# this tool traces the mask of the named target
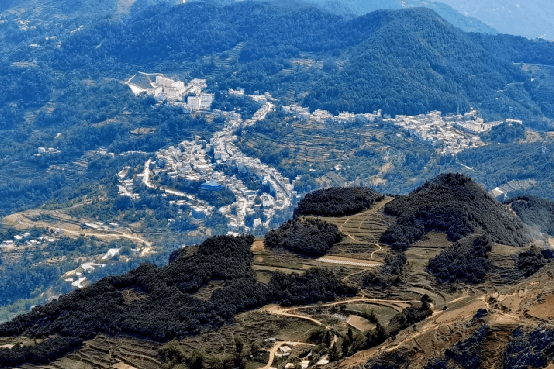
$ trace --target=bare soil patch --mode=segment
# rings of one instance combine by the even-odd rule
[[[554,319],[554,295],[549,295],[551,296],[546,297],[545,302],[541,304],[535,306],[531,308],[528,312],[530,316],[535,317],[542,320],[550,320]]]
[[[261,254],[265,252],[264,240],[255,240],[251,247],[251,251],[255,254]]]
[[[346,323],[353,327],[362,332],[369,331],[375,328],[377,326],[376,325],[361,317],[354,315],[350,315],[347,319]]]

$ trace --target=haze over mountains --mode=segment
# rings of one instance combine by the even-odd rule
[[[449,5],[461,13],[478,19],[494,28],[500,32],[505,33],[520,35],[531,38],[544,37],[549,40],[554,40],[554,10],[550,1],[544,0],[528,0],[524,1],[510,0],[493,0],[484,2],[475,0],[466,0],[462,1],[452,0],[445,0],[441,2]]]
[[[425,7],[433,9],[444,18],[458,27],[467,31],[491,33],[498,32],[522,36],[530,38],[544,37],[549,40],[554,39],[554,11],[549,0],[527,0],[523,1],[513,0],[494,0],[485,2],[476,0],[445,0],[441,1],[399,0],[341,0],[337,1],[311,0],[330,7],[336,3],[360,15],[379,9],[399,9],[413,7]]]

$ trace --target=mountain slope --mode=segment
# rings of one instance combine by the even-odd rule
[[[524,75],[508,60],[497,56],[495,52],[478,44],[469,36],[446,22],[430,10],[420,8],[401,11],[378,11],[356,19],[356,24],[374,24],[379,26],[348,53],[349,59],[343,68],[327,78],[307,96],[305,103],[313,109],[320,108],[337,113],[341,111],[365,112],[381,109],[386,113],[415,115],[432,110],[439,110],[443,112],[455,112],[458,106],[464,112],[480,101],[493,100],[497,91],[510,83],[523,81]]]
[[[105,255],[85,255],[78,249],[59,252],[52,243],[27,238],[26,233],[66,231],[88,239],[99,234],[108,239],[102,248],[124,235],[137,235],[142,245],[105,268],[97,268],[94,273],[99,279],[108,269],[124,272],[146,259],[160,264],[165,254],[183,244],[197,244],[210,235],[254,230],[259,236],[291,215],[297,196],[314,189],[331,186],[377,186],[381,192],[409,192],[440,172],[476,169],[475,176],[492,189],[512,179],[525,180],[531,175],[539,179],[535,188],[548,189],[553,158],[541,151],[541,140],[550,140],[545,133],[528,131],[525,138],[536,142],[467,150],[487,143],[479,133],[462,133],[454,118],[448,118],[456,151],[442,141],[449,136],[424,137],[419,130],[424,121],[443,119],[435,113],[413,119],[419,124],[412,129],[398,124],[413,118],[386,119],[387,115],[428,113],[427,109],[441,109],[444,113],[477,109],[464,120],[522,118],[524,126],[548,131],[554,115],[550,72],[531,74],[528,69],[548,70],[548,66],[513,65],[512,62],[554,64],[551,44],[514,37],[463,33],[428,9],[388,10],[360,17],[337,16],[310,4],[290,8],[290,2],[232,2],[222,7],[211,1],[184,4],[135,2],[129,13],[116,14],[114,1],[47,2],[53,9],[34,7],[41,2],[25,1],[26,12],[3,12],[0,21],[0,130],[0,215],[20,213],[2,220],[8,230],[2,236],[2,277],[10,281],[9,266],[32,266],[32,270],[49,270],[50,263],[64,267],[53,269],[77,272]],[[133,93],[127,84],[137,72],[158,73],[190,85],[194,79],[206,79],[205,93],[215,94],[212,108],[189,115],[181,103]],[[81,285],[75,279],[50,274],[34,279],[19,296],[45,299]],[[206,198],[197,188],[214,177],[225,178],[232,190]],[[188,180],[180,163],[190,159],[203,168],[193,182]],[[15,301],[9,309],[25,311],[37,301]],[[334,115],[301,109],[298,105],[329,108]],[[371,114],[362,116],[337,115],[345,109]],[[217,150],[227,151],[232,160],[220,161]],[[212,151],[207,143],[213,139],[225,144]],[[263,184],[266,175],[274,176],[279,180]],[[109,231],[91,232],[89,224]],[[1,301],[12,302],[11,296],[2,296]],[[186,156],[198,148],[200,155]],[[41,208],[24,214],[20,210]],[[385,115],[371,113],[380,108]],[[463,150],[456,158],[449,154]]]
[[[489,235],[494,242],[515,246],[522,246],[532,241],[526,228],[519,218],[513,216],[476,183],[466,176],[455,174],[443,174],[417,189],[409,195],[399,197],[386,206],[385,211],[389,214],[399,217],[396,225],[390,227],[383,236],[382,240],[399,249],[406,249],[410,244],[419,239],[427,232],[434,229],[445,231],[451,240],[457,240],[475,232]]]
[[[324,222],[343,222],[340,227],[353,242],[347,253],[337,254],[337,245],[331,245],[331,252],[322,260],[297,255],[298,250],[273,250],[251,236],[223,236],[211,238],[197,246],[178,249],[172,253],[166,266],[143,265],[124,275],[107,277],[90,286],[70,293],[0,326],[0,367],[51,363],[56,368],[61,362],[111,368],[128,355],[135,355],[151,364],[177,368],[184,363],[191,368],[262,366],[268,359],[259,341],[265,340],[274,353],[288,341],[300,349],[293,355],[280,355],[275,365],[295,364],[308,354],[310,367],[315,367],[320,359],[333,361],[330,367],[353,368],[382,368],[384,364],[402,368],[444,368],[447,362],[455,362],[465,368],[485,367],[491,358],[478,354],[485,351],[498,362],[515,362],[514,368],[532,362],[550,363],[554,360],[548,348],[554,337],[550,314],[554,301],[553,266],[545,256],[536,268],[524,269],[531,279],[525,281],[518,258],[524,255],[527,268],[537,250],[491,244],[486,235],[499,238],[498,229],[512,237],[528,237],[524,228],[500,229],[508,223],[518,225],[518,217],[507,218],[507,212],[470,179],[460,175],[440,175],[408,197],[399,197],[385,205],[344,217],[323,216],[304,227],[290,227],[292,223],[285,223],[286,238],[313,237],[336,235],[338,227]],[[435,210],[440,206],[446,209],[453,207],[472,220],[466,223],[479,225],[483,229],[453,245],[436,233],[418,242],[407,253],[400,253],[361,236],[362,229],[371,230],[377,219],[385,219],[383,211],[402,216]],[[377,286],[364,281],[394,276],[395,283]],[[513,279],[500,282],[487,272],[493,268],[498,275],[518,275]],[[257,331],[276,332],[282,337],[275,342]],[[448,265],[451,276],[445,276],[441,264],[451,259],[456,265]],[[338,189],[333,189],[329,200],[337,207]],[[344,189],[345,207],[350,205],[349,189]],[[346,224],[360,214],[359,226]],[[321,208],[325,192],[315,193]],[[525,356],[525,348],[532,349],[533,357]],[[130,354],[120,346],[135,347]],[[234,352],[229,354],[230,339]],[[350,233],[357,228],[356,239]],[[104,354],[113,351],[117,356]]]
[[[75,291],[43,307],[36,307],[30,312],[0,326],[0,337],[23,335],[34,338],[45,337],[41,343],[31,346],[0,349],[0,367],[7,367],[28,362],[37,364],[49,362],[80,346],[84,340],[94,338],[97,334],[138,336],[147,339],[164,342],[173,339],[199,334],[202,330],[220,327],[240,312],[262,306],[273,302],[287,305],[332,300],[340,295],[350,295],[357,290],[340,282],[331,271],[313,269],[302,276],[276,274],[267,285],[257,282],[250,264],[253,258],[249,248],[254,240],[252,236],[235,237],[216,237],[206,240],[194,250],[178,250],[171,255],[169,264],[161,268],[146,263],[126,275],[108,277],[89,287]],[[215,288],[209,299],[200,299],[196,294],[201,288],[219,281],[223,284],[220,288]]]
[[[433,369],[453,367],[499,369],[541,367],[551,366],[554,362],[550,347],[554,342],[554,328],[552,317],[548,317],[554,305],[552,283],[554,264],[550,264],[533,277],[500,292],[486,293],[462,297],[461,302],[444,311],[437,312],[430,318],[419,324],[412,330],[407,330],[398,335],[395,340],[376,349],[360,352],[329,367],[332,368],[358,368],[371,369],[390,368],[413,369]],[[538,296],[549,296],[541,301],[536,300]]]

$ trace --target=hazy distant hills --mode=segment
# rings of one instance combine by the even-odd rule
[[[549,0],[528,0],[524,1],[514,0],[493,0],[484,2],[477,0],[443,0],[434,2],[415,0],[402,1],[398,0],[342,0],[343,3],[358,14],[379,9],[399,9],[405,7],[423,6],[433,9],[443,17],[456,26],[467,31],[491,33],[496,31],[504,33],[524,36],[530,38],[545,36],[549,40],[554,39],[554,8]]]
[[[461,13],[476,18],[494,28],[500,32],[505,33],[520,35],[531,38],[540,37],[544,35],[546,39],[550,40],[554,39],[554,7],[551,1],[547,0],[492,0],[488,1],[470,0],[458,1],[460,0],[443,0],[442,2],[449,5]]]
[[[452,7],[442,2],[434,2],[418,0],[410,0],[406,1],[396,0],[304,0],[319,4],[329,9],[340,11],[349,11],[358,15],[362,15],[376,10],[385,9],[400,9],[416,7],[424,7],[432,9],[445,19],[457,27],[467,32],[477,32],[494,34],[498,32],[492,27],[473,17],[462,14]]]
[[[452,24],[466,31],[489,33],[494,33],[498,32],[524,36],[529,38],[544,37],[549,40],[554,39],[554,8],[549,0],[528,0],[524,1],[514,0],[494,0],[485,2],[477,0],[450,0],[432,1],[410,0],[405,1],[399,0],[307,0],[322,4],[330,8],[336,7],[336,10],[347,9],[359,15],[380,9],[397,9],[413,7],[425,7],[433,9]]]

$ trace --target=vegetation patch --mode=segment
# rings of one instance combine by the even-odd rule
[[[492,241],[508,245],[521,246],[531,241],[531,237],[526,233],[525,225],[520,220],[513,216],[499,203],[488,195],[485,190],[469,178],[463,175],[450,173],[441,175],[425,184],[407,196],[400,196],[385,206],[385,213],[399,217],[396,224],[390,227],[381,237],[381,241],[390,244],[393,248],[405,250],[414,242],[418,240],[431,230],[445,231],[450,241],[455,241],[467,236],[479,229],[490,236]]]
[[[547,363],[554,361],[554,353],[552,349],[554,342],[554,331],[551,329],[538,328],[529,332],[519,328],[514,331],[512,339],[509,343],[506,350],[504,362],[506,368],[521,369],[546,367]]]
[[[521,253],[517,256],[516,265],[519,270],[522,271],[524,276],[528,277],[534,274],[544,267],[551,260],[553,256],[551,250],[540,250],[535,248],[531,248],[531,249]]]
[[[397,284],[401,282],[405,272],[406,257],[403,252],[397,252],[392,254],[387,255],[385,259],[385,264],[379,268],[376,272],[369,272],[364,279],[364,286],[369,287],[377,287],[384,289]]]
[[[313,256],[324,256],[331,247],[342,239],[342,235],[339,231],[336,225],[330,224],[318,219],[313,219],[297,218],[286,222],[277,229],[268,232],[265,238],[265,246],[269,248],[283,248],[298,253]]]
[[[340,188],[334,188],[322,189],[307,194],[299,203],[294,212],[294,218],[304,215],[333,216],[341,216],[355,214],[371,207],[376,201],[380,201],[384,199],[383,195],[371,189],[362,187]]]
[[[427,269],[431,274],[435,276],[440,283],[447,283],[462,282],[474,284],[483,282],[491,265],[487,257],[492,248],[490,240],[485,236],[474,238],[467,238],[444,250],[437,256],[430,260]]]

